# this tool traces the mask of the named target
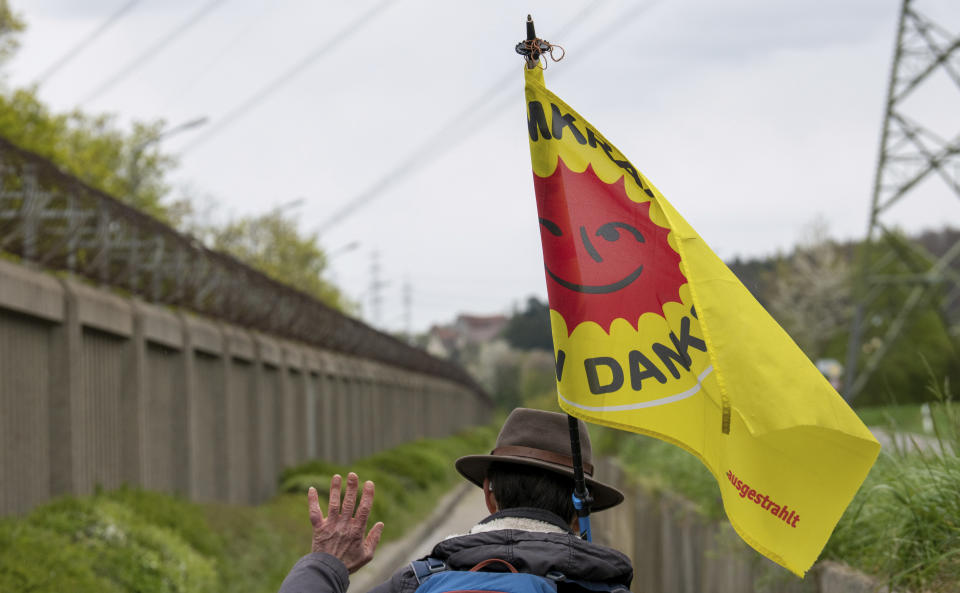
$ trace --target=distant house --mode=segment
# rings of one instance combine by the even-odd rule
[[[457,336],[455,329],[451,326],[446,326],[434,325],[430,329],[428,333],[425,349],[431,354],[438,357],[450,359],[456,350]]]
[[[496,315],[484,316],[464,314],[459,314],[452,325],[435,325],[429,330],[426,347],[427,351],[433,355],[450,359],[458,359],[462,353],[468,350],[474,350],[478,347],[496,340],[508,322],[508,318],[504,315]]]
[[[457,317],[453,327],[464,344],[483,343],[488,342],[498,337],[508,322],[508,318],[504,315],[482,316],[462,314]]]

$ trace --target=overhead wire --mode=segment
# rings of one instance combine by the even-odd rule
[[[35,81],[35,84],[39,86],[56,73],[61,68],[68,63],[91,44],[118,21],[141,0],[130,0],[109,16],[95,29],[49,66],[40,75]]]
[[[397,0],[382,0],[343,27],[333,36],[317,47],[292,67],[253,94],[249,98],[225,115],[217,119],[215,124],[199,135],[181,150],[181,154],[186,153],[218,134],[265,100],[311,65],[317,60],[353,36],[359,33],[364,25],[370,21],[371,17],[376,17],[389,5]]]
[[[515,98],[511,95],[503,97],[499,102],[491,103],[517,75],[517,69],[513,69],[495,82],[480,97],[454,116],[397,165],[343,205],[317,227],[317,232],[321,235],[382,195],[388,187],[395,187],[398,181],[420,170],[440,155],[449,153],[452,148],[477,132],[482,127],[465,125],[469,119],[476,119],[481,109],[485,113],[496,112],[508,106]],[[581,44],[583,48],[576,57],[581,58],[600,47],[609,40],[612,33],[626,25],[659,2],[652,0],[635,5],[613,21],[609,26],[602,29]],[[592,3],[557,31],[557,38],[563,37],[576,27],[586,14],[594,10]],[[451,131],[458,128],[460,132],[455,134]]]
[[[197,11],[131,61],[125,66],[98,86],[82,100],[81,104],[90,102],[112,88],[118,83],[138,69],[142,65],[156,56],[170,44],[197,24],[215,8],[227,0],[211,0],[205,4]]]
[[[275,3],[269,2],[264,4],[261,11],[257,13],[255,18],[226,43],[208,60],[199,68],[193,74],[184,84],[180,85],[167,94],[165,101],[167,107],[178,98],[188,98],[187,92],[192,88],[222,60],[239,41],[249,38],[251,30],[263,26],[264,15],[276,8]]]
[[[480,98],[448,120],[440,129],[426,140],[407,158],[347,203],[319,226],[317,232],[321,234],[374,200],[380,191],[429,164],[436,156],[447,153],[457,144],[476,131],[480,127],[467,125],[465,120],[489,116],[485,115],[503,110],[516,100],[512,93],[505,96],[498,102],[487,103],[497,97],[517,74],[517,69],[512,69],[485,91]],[[615,31],[628,24],[658,3],[658,0],[636,5],[619,16],[610,25],[599,30],[582,44],[584,48],[577,56],[581,57],[604,45]],[[563,38],[576,28],[586,15],[595,10],[604,0],[596,0],[558,30],[556,38]],[[432,296],[428,293],[419,295],[418,301],[430,301]],[[461,128],[460,134],[449,134],[453,128]],[[478,108],[483,109],[483,115],[475,115]],[[416,309],[424,304],[414,304]],[[476,297],[471,291],[470,298]]]

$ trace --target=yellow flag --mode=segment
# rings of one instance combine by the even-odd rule
[[[812,565],[879,453],[879,443],[805,355],[653,185],[589,123],[545,87],[541,69],[526,69],[526,101],[530,144],[556,358],[559,404],[566,412],[590,422],[653,436],[677,445],[698,457],[717,479],[727,516],[740,536],[761,553],[801,576]]]

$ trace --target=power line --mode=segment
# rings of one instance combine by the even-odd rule
[[[318,226],[318,232],[322,234],[383,194],[383,190],[396,186],[398,181],[421,169],[441,154],[447,154],[454,147],[483,127],[464,125],[469,119],[478,117],[478,111],[485,108],[487,113],[497,111],[507,107],[514,97],[510,95],[493,104],[486,104],[502,92],[516,75],[516,69],[512,69],[498,80],[478,99],[450,119],[404,160],[346,203]],[[624,26],[658,2],[653,0],[635,6],[625,12],[608,27],[604,28],[583,44],[584,48],[579,57],[595,50],[608,40],[612,32]],[[558,38],[566,35],[590,12],[596,7],[592,3],[558,31]],[[450,133],[458,127],[461,131],[456,134]]]
[[[141,0],[130,0],[106,19],[103,23],[52,64],[37,78],[35,82],[38,86],[44,82],[95,40],[115,23],[130,10],[136,4]]]
[[[232,47],[242,40],[250,38],[250,33],[253,29],[262,27],[264,17],[267,13],[276,8],[275,4],[265,3],[260,12],[232,38],[225,44],[206,62],[194,74],[188,81],[168,94],[165,103],[167,107],[177,99],[182,99],[186,97],[186,91],[191,89],[219,62],[230,53]]]
[[[95,99],[136,70],[144,63],[156,56],[167,46],[198,23],[218,5],[226,0],[212,0],[172,30],[165,36],[135,58],[119,71],[105,81],[87,96],[81,103],[86,103]]]
[[[292,67],[257,92],[226,115],[219,119],[217,123],[181,150],[181,154],[185,153],[213,137],[262,102],[318,59],[360,31],[363,26],[395,0],[383,0],[341,29],[331,38],[316,48]]]

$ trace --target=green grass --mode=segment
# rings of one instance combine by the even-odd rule
[[[869,573],[882,576],[896,588],[917,591],[957,591],[960,580],[960,441],[960,410],[952,401],[948,383],[931,388],[939,403],[933,405],[934,435],[945,454],[915,449],[884,451],[838,525],[824,552],[824,557],[839,559]]]
[[[49,593],[67,591],[74,593],[263,593],[276,590],[295,560],[309,551],[311,529],[306,510],[306,490],[311,484],[326,494],[331,474],[354,470],[363,480],[374,479],[377,488],[371,521],[382,520],[385,524],[383,542],[402,536],[406,530],[433,510],[437,498],[459,481],[452,462],[458,456],[489,450],[496,433],[492,426],[468,431],[445,439],[421,440],[363,459],[348,467],[316,461],[285,470],[280,477],[281,493],[264,505],[195,504],[178,497],[127,488],[86,497],[57,499],[22,518],[0,520],[0,593]]]

